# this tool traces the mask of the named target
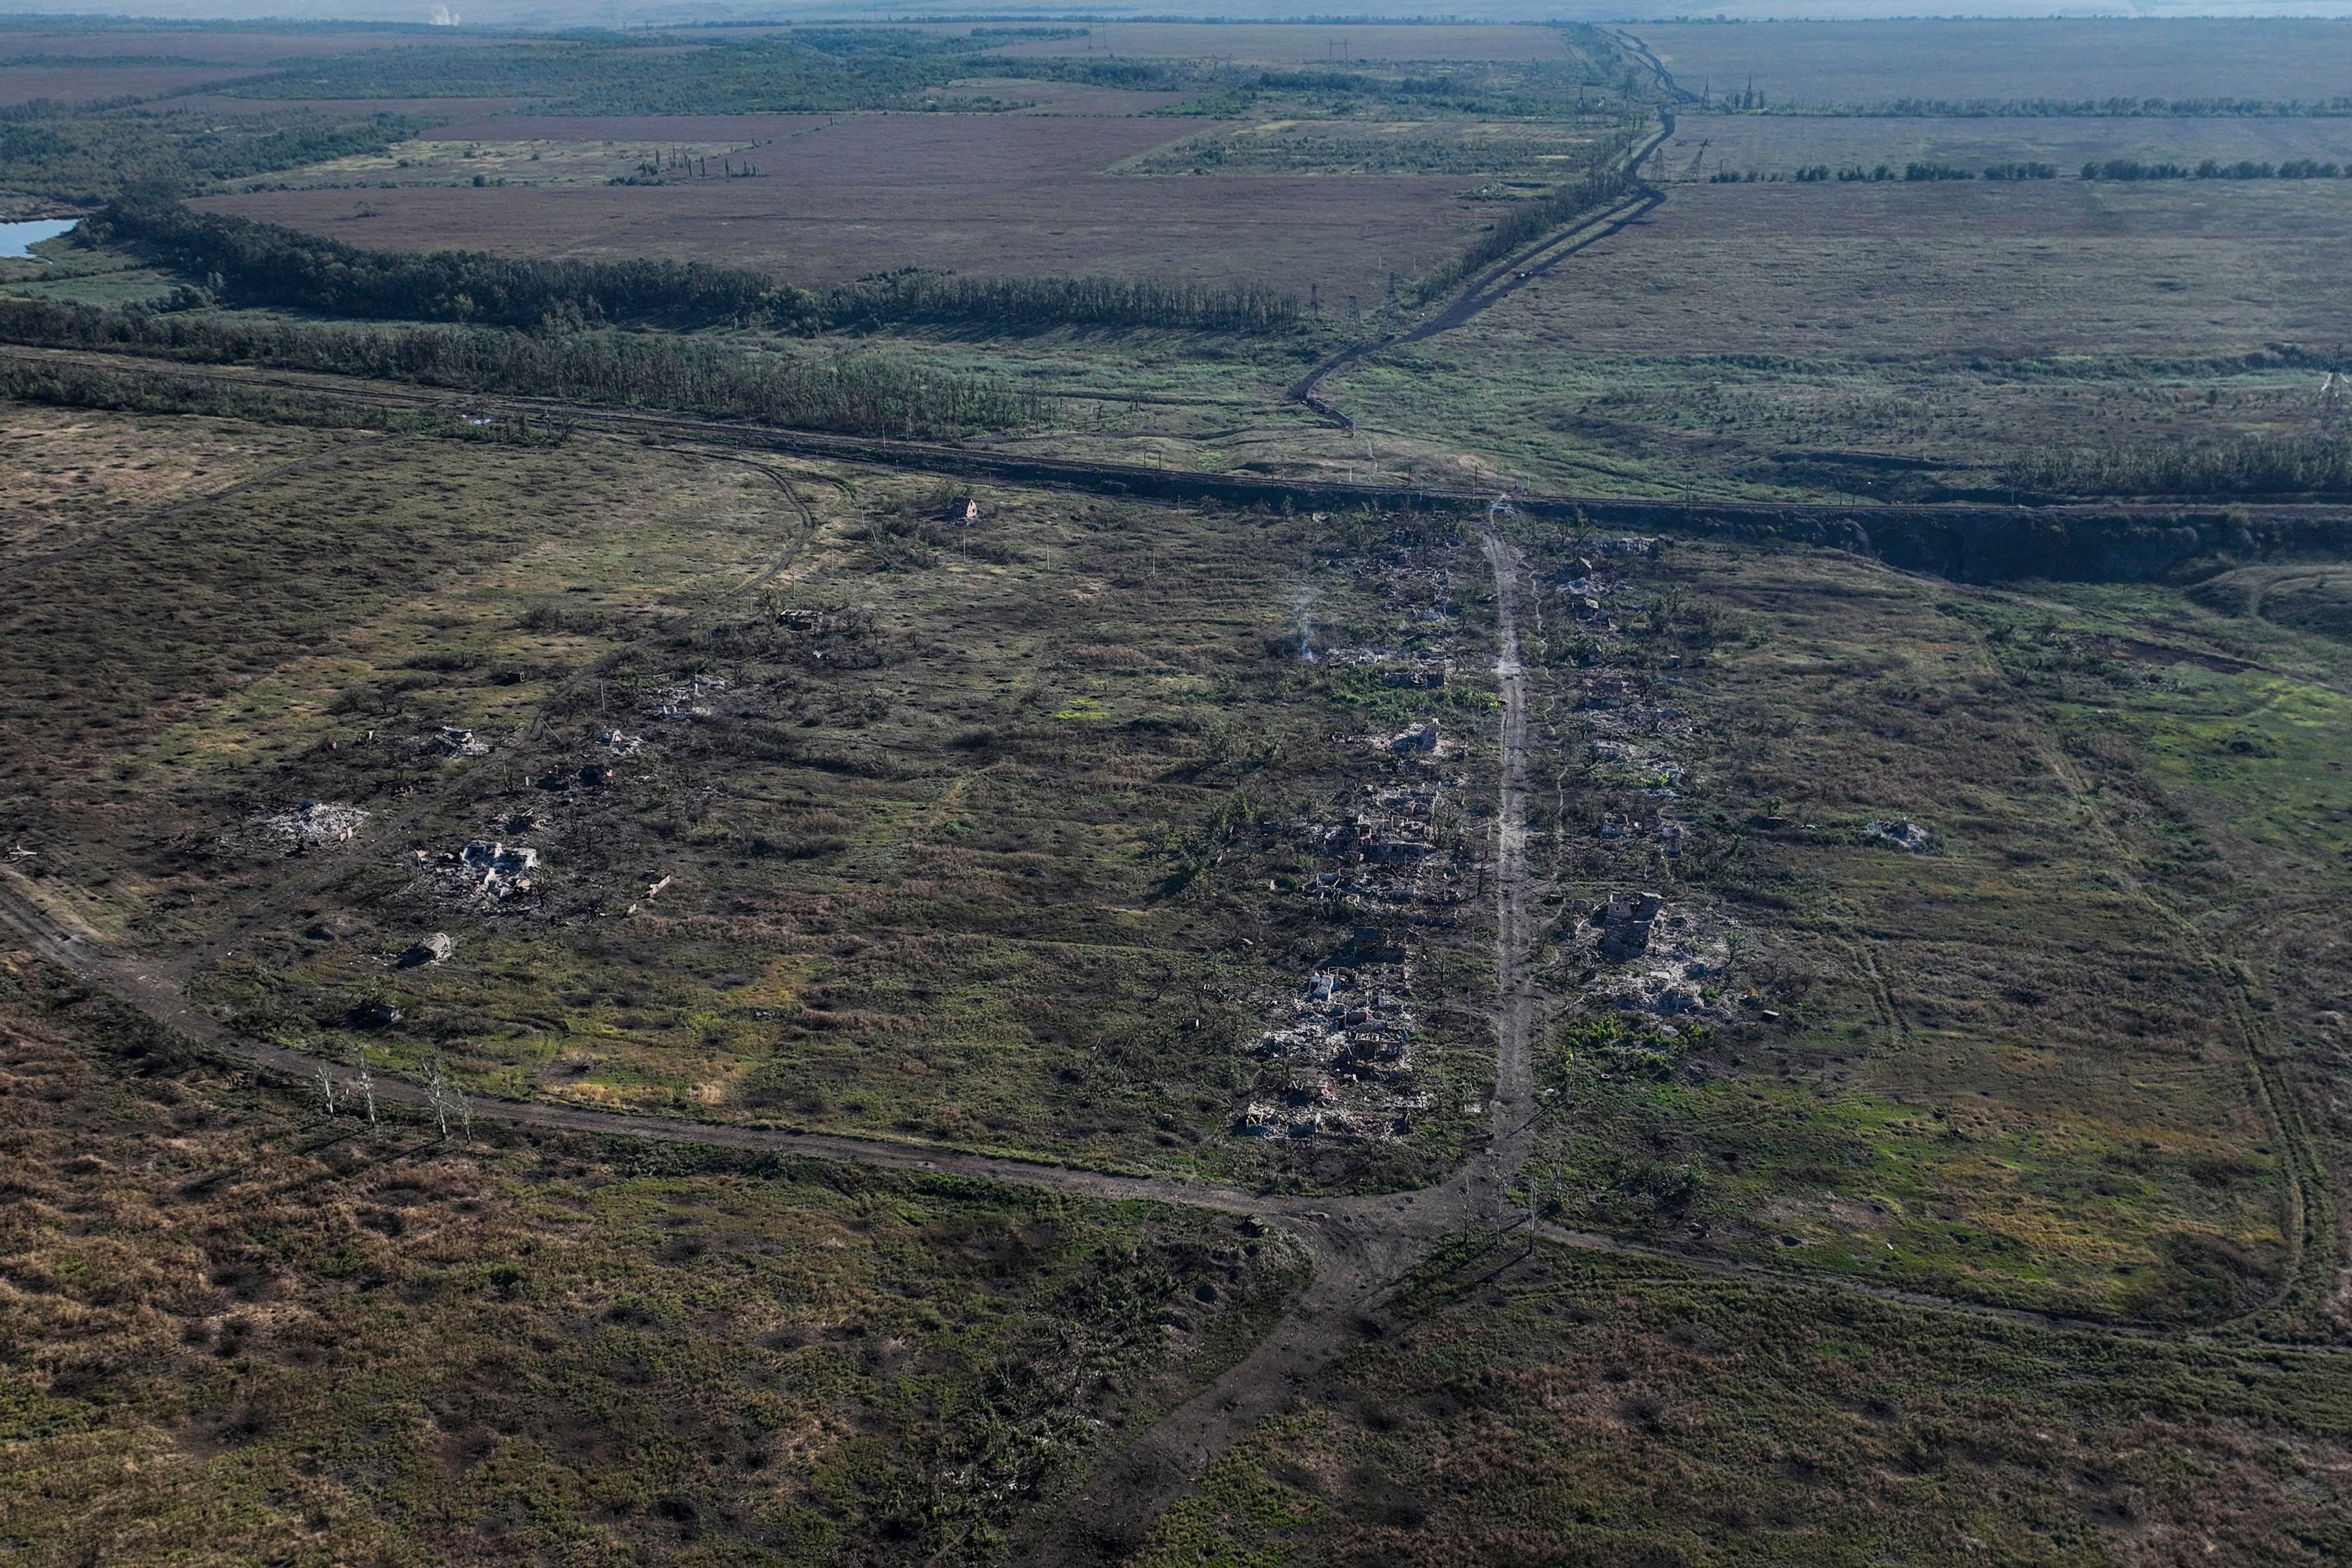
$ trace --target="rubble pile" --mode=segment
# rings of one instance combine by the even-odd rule
[[[1864,826],[1864,831],[1902,850],[1916,853],[1931,853],[1936,846],[1935,835],[1927,829],[1903,818],[1869,821]]]
[[[1444,748],[1440,724],[1425,718],[1402,732],[1366,737],[1385,758],[1382,780],[1364,786],[1353,803],[1330,819],[1298,825],[1317,864],[1298,892],[1352,927],[1348,943],[1278,1002],[1257,1047],[1258,1079],[1234,1127],[1245,1137],[1374,1142],[1402,1136],[1433,1101],[1419,1086],[1412,949],[1416,932],[1453,925],[1465,894],[1463,866],[1445,850],[1443,825],[1463,779],[1440,775],[1433,765]],[[1451,581],[1441,553],[1460,548],[1460,539],[1399,529],[1382,553],[1381,591],[1397,612],[1393,648],[1349,648],[1328,656],[1345,666],[1379,669],[1382,685],[1418,690],[1442,690],[1450,673]]]
[[[730,683],[725,677],[710,674],[695,674],[678,684],[653,688],[649,694],[648,714],[666,721],[688,723],[714,716],[715,710],[708,704],[710,698],[730,689]]]
[[[1602,812],[1597,836],[1654,872],[1681,856],[1698,840],[1697,823],[1678,815],[1689,770],[1677,755],[1696,730],[1692,716],[1662,696],[1684,679],[1670,674],[1648,679],[1611,660],[1622,635],[1611,615],[1645,608],[1624,599],[1630,585],[1595,564],[1612,557],[1655,557],[1659,544],[1651,538],[1586,539],[1573,574],[1557,583],[1570,612],[1582,620],[1598,658],[1578,676],[1574,721],[1583,733],[1593,784],[1611,792],[1616,810]],[[1738,1003],[1730,975],[1741,937],[1736,918],[1635,886],[1618,889],[1598,904],[1570,903],[1553,933],[1586,1006],[1693,1021],[1729,1021]],[[1648,880],[1627,863],[1620,873]]]
[[[532,847],[478,838],[428,862],[428,877],[436,892],[446,901],[471,905],[493,905],[532,891],[540,853]],[[416,855],[423,861],[426,852],[417,851]]]
[[[1731,977],[1738,921],[1728,915],[1671,903],[1652,892],[1617,891],[1597,905],[1570,905],[1556,936],[1570,965],[1585,968],[1587,1003],[1624,1011],[1704,1021],[1731,1019],[1736,1004]]]
[[[373,813],[354,805],[305,800],[290,810],[258,812],[247,820],[247,827],[264,838],[273,839],[296,849],[315,845],[350,842]]]
[[[477,739],[473,730],[443,726],[426,744],[447,758],[478,757],[488,755],[491,749],[489,743]]]

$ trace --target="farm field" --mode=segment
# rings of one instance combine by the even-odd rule
[[[1888,165],[1898,178],[1910,162],[1941,164],[1982,177],[1985,168],[2020,162],[2047,162],[2063,180],[2075,178],[2084,162],[2118,159],[2193,167],[2209,159],[2226,165],[2246,161],[2274,164],[2299,159],[2352,166],[2352,128],[2343,120],[2306,117],[2178,119],[2146,117],[1820,117],[1685,113],[1677,117],[1676,135],[1662,147],[1652,167],[1654,177],[1681,178],[1705,142],[1704,175],[1753,172],[1787,179],[1803,167],[1825,164],[1835,170]]]
[[[1431,433],[1481,448],[1539,483],[1570,488],[1766,493],[1821,482],[1886,486],[1889,473],[1849,465],[1839,474],[1780,459],[1815,448],[1883,454],[1948,472],[1961,486],[2013,454],[2021,433],[2049,445],[2310,432],[2320,416],[2319,374],[2268,356],[2273,345],[2333,346],[2352,332],[2323,282],[2352,224],[2352,188],[2330,182],[2207,182],[2129,184],[2059,181],[1683,185],[1654,214],[1442,340],[1379,355],[1327,382],[1339,405],[1409,453],[1428,453]]]
[[[2340,96],[2352,64],[2352,26],[2339,20],[2189,18],[2049,20],[1984,18],[1733,25],[1638,25],[1632,28],[1685,89],[1729,95],[1753,84],[1771,106],[1881,105],[1899,99],[1948,100],[2162,99],[2330,99]]]
[[[1545,25],[1333,25],[1307,22],[1272,26],[1154,22],[1111,22],[1087,25],[1082,37],[1006,39],[999,52],[1015,57],[1109,56],[1181,58],[1203,57],[1243,63],[1285,66],[1402,62],[1551,62],[1569,57],[1559,28]]]

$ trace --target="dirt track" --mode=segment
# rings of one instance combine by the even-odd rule
[[[1114,1199],[1143,1198],[1258,1218],[1288,1237],[1314,1260],[1314,1278],[1292,1311],[1251,1355],[1107,1462],[1024,1554],[1024,1561],[1074,1565],[1117,1562],[1250,1425],[1283,1407],[1334,1358],[1379,1325],[1386,1292],[1443,1238],[1472,1228],[1525,1228],[1552,1242],[1787,1287],[1827,1291],[2055,1330],[2134,1335],[2144,1331],[1889,1290],[1860,1282],[1806,1278],[1728,1260],[1696,1258],[1534,1223],[1509,1198],[1511,1178],[1528,1154],[1537,1120],[1532,1059],[1534,948],[1525,822],[1528,693],[1517,650],[1519,568],[1513,549],[1490,525],[1482,540],[1494,580],[1500,687],[1499,782],[1494,841],[1496,935],[1496,1073],[1486,1145],[1447,1182],[1412,1193],[1347,1197],[1276,1197],[1172,1178],[1028,1162],[934,1147],[505,1101],[475,1101],[477,1121],[586,1134],[784,1152],[892,1169],[937,1172]],[[321,1062],[306,1055],[240,1036],[186,1003],[180,966],[105,950],[94,935],[14,877],[0,877],[0,921],[18,929],[36,949],[162,1023],[290,1085],[307,1082]],[[375,1094],[384,1103],[420,1108],[426,1096],[415,1084],[379,1079]]]

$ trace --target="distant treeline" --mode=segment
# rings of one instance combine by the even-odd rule
[[[456,322],[561,331],[617,321],[685,329],[742,323],[803,332],[844,326],[916,322],[1030,329],[1066,325],[1261,332],[1286,330],[1300,315],[1297,298],[1255,285],[1210,286],[1179,281],[1086,277],[979,278],[909,269],[817,291],[798,288],[761,272],[664,261],[592,262],[503,257],[478,252],[375,253],[287,227],[194,211],[176,204],[118,203],[89,224],[94,240],[126,244],[204,283],[209,296],[230,304],[297,309],[345,318]]]
[[[211,313],[100,309],[44,300],[0,298],[0,342],[136,353],[199,363],[257,365],[594,404],[650,407],[799,428],[863,434],[942,436],[1033,423],[1044,405],[988,378],[935,371],[895,359],[869,356],[812,361],[749,353],[704,340],[662,334],[601,331],[545,335],[477,327],[388,327],[299,322]]]
[[[2226,164],[2208,158],[2193,167],[2178,162],[2116,159],[2085,162],[2080,175],[2085,181],[2124,182],[2179,179],[2285,180],[2337,178],[2352,173],[2352,168],[2342,168],[2335,162],[2304,159],[2274,163],[2244,160]]]
[[[1829,165],[1818,164],[1799,169],[1790,177],[1796,183],[1824,183],[1833,178],[1842,183],[1874,183],[1897,180],[1918,183],[1971,180],[1980,177],[1976,172],[1942,164],[1913,162],[1898,172],[1884,163],[1866,170],[1857,165],[1838,169],[1833,175]],[[2011,162],[1987,166],[1980,174],[1983,179],[1995,182],[2054,179],[2057,172],[2053,165],[2038,162]],[[1714,183],[1750,182],[1778,176],[1759,176],[1752,171],[1744,176],[1722,172],[1711,178]]]
[[[1277,332],[1296,325],[1301,310],[1297,298],[1253,284],[1213,286],[1147,278],[1032,277],[987,278],[908,268],[828,289],[820,296],[820,313],[829,326],[855,326],[863,321],[968,323],[1037,327],[1078,324],[1120,327],[1178,327],[1243,333]]]
[[[2149,445],[2084,449],[2051,449],[2029,454],[2003,470],[2002,483],[2020,491],[2064,496],[2168,496],[2197,497],[2306,494],[2352,494],[2352,444],[2319,437],[2252,437],[2229,443],[2197,446]]]
[[[64,109],[47,99],[0,108],[0,188],[79,203],[100,203],[133,191],[165,196],[192,193],[223,181],[343,157],[381,152],[420,132],[423,122],[404,115],[330,117],[295,109],[229,117],[174,110]]]
[[[126,245],[205,283],[210,293],[228,304],[292,308],[363,319],[446,320],[513,327],[619,321],[657,321],[686,328],[758,319],[791,326],[814,316],[814,298],[758,272],[662,261],[590,262],[508,258],[478,252],[385,253],[364,250],[295,229],[226,215],[197,213],[179,204],[119,202],[83,225],[95,242]]]
[[[1734,99],[1710,101],[1699,112],[1761,114],[1793,117],[1834,118],[2352,118],[2352,94],[2324,99],[2263,99],[2232,98],[2165,99],[2158,98],[1958,99],[1904,98],[1866,103],[1753,104],[1743,107]]]

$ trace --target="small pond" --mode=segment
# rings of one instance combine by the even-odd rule
[[[37,220],[26,222],[0,223],[0,258],[25,258],[30,256],[31,245],[63,235],[75,227],[79,220]]]

